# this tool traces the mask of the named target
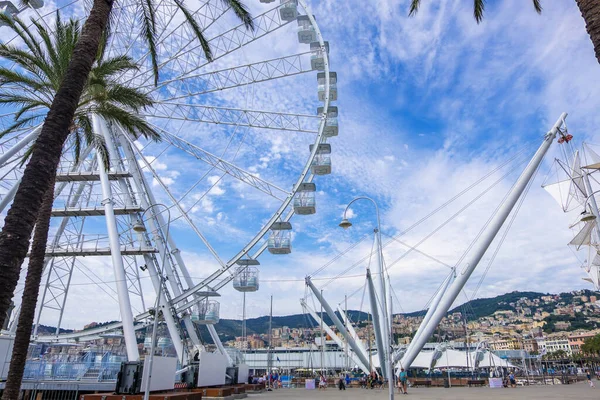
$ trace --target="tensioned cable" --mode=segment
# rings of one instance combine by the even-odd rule
[[[382,231],[381,234],[397,242],[406,247],[407,247],[431,260],[451,269],[454,267],[442,261],[437,258],[426,253],[410,245],[391,235],[386,234]]]
[[[398,234],[393,237],[399,238],[412,230],[462,196],[494,174],[502,169],[511,163],[523,154],[527,148],[525,144],[523,148],[503,163],[489,172],[435,209]],[[468,204],[451,218],[454,218],[477,200],[484,194],[488,192],[491,188],[488,188],[481,194]],[[349,270],[359,265],[372,255],[370,254],[355,262]],[[336,256],[335,260],[331,260],[316,271],[317,273],[320,272],[326,268],[339,258]],[[492,187],[496,185],[501,180],[509,175],[514,171],[510,171],[502,176],[499,181],[495,182]],[[382,248],[387,246],[394,241],[390,239],[386,242],[382,244]],[[400,260],[398,259],[388,266],[389,269]],[[525,159],[517,164],[518,165],[523,164]],[[438,230],[442,228],[439,226]]]
[[[332,278],[331,279],[331,280],[324,284],[321,288],[323,288],[329,285],[330,283],[346,274],[357,266],[355,263],[348,268],[338,274]],[[371,251],[369,254],[369,261],[368,266],[370,269],[372,255],[373,253],[373,248],[375,241],[375,236],[373,236],[374,239]]]
[[[464,206],[430,233],[422,239],[415,245],[412,247],[416,248],[431,237],[473,204],[506,178],[513,173],[513,171],[509,171],[494,182],[491,186],[487,188]],[[387,266],[387,270],[393,266],[413,251],[409,249],[393,262]],[[521,162],[522,164],[525,160]]]
[[[355,242],[344,250],[336,255],[329,261],[310,275],[311,278],[318,274],[328,267],[344,255],[353,249],[361,243],[367,238],[370,237],[370,234],[366,234],[361,238]],[[369,255],[370,256],[364,257],[363,261],[370,257],[373,253],[373,249]]]
[[[510,220],[503,233],[500,240],[485,269],[483,274],[480,279],[471,297],[471,301],[475,297],[490,269],[512,226],[528,194],[538,172],[540,167],[538,166],[534,172],[534,174],[528,183],[523,194],[522,194]]]

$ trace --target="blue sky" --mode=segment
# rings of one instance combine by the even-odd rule
[[[532,155],[544,135],[563,111],[569,112],[568,125],[578,144],[584,140],[597,141],[600,70],[575,1],[545,1],[543,15],[537,15],[529,3],[517,0],[488,3],[485,20],[477,26],[472,16],[471,2],[459,0],[425,1],[416,17],[407,18],[408,0],[348,1],[322,0],[311,5],[325,39],[330,42],[332,70],[338,73],[340,134],[331,140],[334,174],[317,179],[318,214],[294,217],[293,254],[276,257],[265,252],[261,258],[261,291],[248,296],[248,317],[268,314],[269,295],[275,296],[274,314],[301,313],[298,299],[305,294],[303,278],[341,253],[345,254],[316,277],[334,277],[371,251],[371,237],[346,252],[349,247],[373,229],[373,210],[365,203],[352,208],[355,226],[346,232],[337,227],[344,207],[354,196],[369,195],[380,204],[384,237],[400,233],[478,179],[518,153],[521,161]],[[569,219],[540,187],[552,159],[559,154],[554,145],[477,296],[491,296],[513,290],[562,291],[587,287],[577,259],[565,245],[570,239]],[[312,137],[304,134],[186,124],[169,121],[167,127],[215,154],[221,153],[232,136],[234,145],[225,152],[226,158],[287,190],[304,164]],[[189,207],[210,185],[215,187],[189,213],[225,261],[234,255],[275,210],[276,201],[226,176],[220,182],[215,171],[183,203]],[[424,253],[454,266],[517,176],[522,165],[512,164],[481,184],[480,192],[507,173],[491,191],[419,247]],[[313,114],[318,105],[314,72],[282,82],[274,81],[188,100],[192,103]],[[397,310],[412,311],[422,309],[448,272],[448,267],[412,252],[389,270],[398,299]],[[143,150],[148,157],[159,156],[153,165],[174,194],[182,195],[208,168],[177,151],[156,145]],[[307,51],[307,46],[296,43],[294,26],[288,26],[265,40],[205,68],[212,70]],[[173,233],[195,278],[202,278],[218,266],[191,230],[179,221],[173,225]],[[76,328],[87,321],[118,318],[114,310],[89,304],[89,289],[83,276],[70,295],[71,312],[66,326]],[[316,281],[334,305],[350,294],[349,307],[360,308],[365,262],[331,283],[327,280]],[[476,192],[470,193],[400,238],[413,246],[473,198]],[[228,286],[222,293],[222,316],[241,318],[241,295]],[[109,283],[111,272],[106,260],[85,259]],[[397,242],[384,249],[388,265],[401,256],[406,248]],[[485,258],[464,293],[471,297],[489,258]],[[246,1],[255,15],[270,8],[253,0]],[[75,311],[83,301],[91,306],[79,313]],[[213,29],[224,28],[233,21],[226,19]],[[168,200],[155,185],[159,199]],[[235,157],[235,142],[241,145]]]

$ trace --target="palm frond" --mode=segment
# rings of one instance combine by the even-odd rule
[[[15,115],[15,120],[19,120],[23,115],[24,114],[28,112],[38,108],[39,107],[49,109],[50,107],[51,106],[47,103],[43,102],[37,102],[32,100],[29,104],[23,106]]]
[[[234,12],[237,17],[243,22],[247,29],[254,30],[254,22],[252,17],[250,13],[244,4],[238,0],[222,0],[223,3],[231,8]]]
[[[479,24],[483,19],[485,8],[485,0],[474,0],[474,16],[477,23]]]
[[[193,16],[190,12],[185,6],[181,0],[174,0],[179,9],[181,10],[185,17],[187,22],[190,26],[200,43],[206,58],[209,62],[213,61],[213,56],[211,48],[202,31],[202,30]]]
[[[420,0],[412,0],[411,3],[409,12],[409,16],[415,16],[418,11],[420,4]]]
[[[116,56],[104,61],[99,61],[96,66],[94,66],[90,74],[90,81],[99,80],[103,81],[113,75],[134,70],[139,70],[139,66],[128,56],[122,55],[120,56]]]
[[[23,155],[20,164],[19,162],[19,167],[23,168],[22,167],[27,163],[27,161],[31,156],[34,150],[35,145],[35,141],[30,147],[26,149]]]
[[[35,75],[42,80],[49,79],[47,78],[53,74],[52,68],[47,64],[45,60],[37,58],[30,53],[14,46],[8,45],[0,44],[0,56],[16,64]]]
[[[142,23],[141,31],[147,45],[152,67],[154,79],[154,85],[157,86],[159,77],[158,64],[158,58],[156,46],[156,40],[155,33],[156,35],[155,17],[153,0],[142,0],[140,1],[142,12],[141,25]]]
[[[147,138],[157,142],[161,140],[160,134],[144,119],[133,113],[128,112],[110,103],[104,103],[92,111],[103,117],[107,121],[118,124],[129,134],[136,138],[140,134]]]
[[[40,90],[46,88],[45,83],[26,75],[25,75],[13,68],[9,69],[10,68],[0,67],[0,86],[7,85],[16,85],[22,87],[28,87],[34,90]]]
[[[535,9],[538,14],[541,14],[543,9],[542,8],[540,0],[533,0],[533,4]]]
[[[31,116],[20,120],[15,122],[11,125],[0,132],[0,139],[4,137],[7,134],[15,131],[20,129],[24,127],[31,122],[44,116],[42,115],[34,115],[36,116]]]
[[[108,148],[103,136],[95,133],[93,129],[92,122],[88,114],[84,112],[78,112],[75,117],[76,123],[82,133],[86,143],[89,146],[93,146],[100,156],[102,160],[106,170],[110,169],[110,160]]]
[[[74,137],[74,147],[73,151],[75,159],[75,164],[79,164],[81,156],[81,147],[82,149],[81,142],[81,136],[80,132],[76,129],[72,134]]]
[[[120,104],[131,109],[136,112],[153,105],[154,103],[149,95],[137,89],[116,84],[110,86],[106,92],[106,101],[115,104]]]

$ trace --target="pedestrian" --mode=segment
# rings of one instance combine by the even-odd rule
[[[327,382],[326,379],[322,373],[320,374],[319,385],[319,390],[326,390],[327,386]]]
[[[402,393],[407,394],[407,373],[404,368],[401,368],[401,371],[399,375],[399,384]]]
[[[351,380],[348,373],[346,373],[345,380],[346,386],[349,386],[351,381]]]
[[[511,371],[509,375],[509,379],[511,388],[516,388],[516,381],[515,376],[513,371]]]
[[[338,385],[339,390],[346,390],[345,380],[343,376],[340,374],[339,378]]]
[[[587,370],[586,371],[586,376],[588,383],[591,388],[594,388],[595,386],[592,380],[592,377],[589,369]]]

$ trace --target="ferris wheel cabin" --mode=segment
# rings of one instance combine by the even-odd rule
[[[281,19],[285,21],[293,21],[298,15],[298,0],[280,0],[281,5],[279,11]]]
[[[313,183],[302,183],[294,197],[293,205],[295,213],[299,215],[308,215],[316,213],[316,201],[315,197],[316,191],[316,185]]]
[[[316,36],[316,31],[309,18],[307,15],[301,15],[297,17],[297,22],[298,26],[297,30],[298,38],[299,42],[305,44],[309,44],[316,41],[317,37]]]
[[[191,320],[195,323],[203,325],[214,324],[219,323],[219,310],[220,306],[219,302],[212,300],[205,300],[200,302],[194,311],[191,316]]]
[[[317,74],[318,88],[318,96],[320,101],[325,101],[326,91],[326,77],[325,72],[320,72]],[[330,101],[337,101],[337,72],[329,72],[329,78],[330,82],[329,83]]]
[[[324,137],[330,137],[337,136],[339,131],[338,124],[338,106],[329,106],[326,115],[324,115],[323,107],[319,107],[317,110],[317,115],[323,115],[325,119],[325,125],[323,133]]]
[[[11,19],[15,16],[19,14],[22,10],[20,10],[14,2],[10,1],[0,1],[0,12]],[[44,4],[43,0],[31,0],[28,4],[31,8],[37,9],[42,8]],[[0,26],[6,26],[6,24],[0,21]]]
[[[331,155],[330,157],[331,149],[331,145],[327,143],[320,143],[318,147],[315,157],[312,162],[311,167],[311,172],[316,175],[326,175],[331,173]],[[314,145],[309,146],[311,153]]]
[[[310,43],[311,59],[311,66],[312,70],[325,71],[325,62],[324,55],[325,53],[329,54],[329,44],[326,40],[324,43],[324,49],[319,42],[314,42]]]
[[[274,222],[271,227],[271,232],[270,236],[268,240],[268,251],[272,254],[287,254],[291,253],[291,234],[292,226],[290,222]]]
[[[242,292],[256,292],[259,288],[259,271],[257,267],[251,266],[238,266],[235,271],[235,276],[233,280],[233,286],[237,291]]]

